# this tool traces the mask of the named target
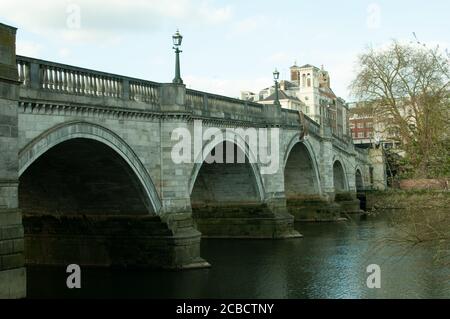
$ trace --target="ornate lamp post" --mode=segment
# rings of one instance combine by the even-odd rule
[[[279,70],[278,72],[276,68],[273,73],[273,76],[275,84],[275,98],[274,105],[278,106],[282,106],[281,105],[279,101],[278,88]]]
[[[178,48],[181,46],[183,36],[179,33],[178,29],[175,34],[173,36],[173,43],[176,56],[175,69],[175,78],[173,79],[173,83],[178,84],[183,84],[183,82],[180,75],[180,68],[179,53],[183,52]]]

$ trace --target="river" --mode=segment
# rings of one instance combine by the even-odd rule
[[[413,249],[382,244],[380,240],[389,230],[387,218],[378,216],[360,220],[335,223],[315,223],[297,224],[296,228],[305,236],[301,239],[283,240],[218,240],[210,239],[202,241],[202,256],[213,265],[210,269],[189,270],[180,272],[151,270],[120,270],[96,268],[82,268],[82,288],[69,290],[66,286],[66,276],[65,269],[52,267],[29,267],[27,271],[28,283],[27,290],[29,298],[201,298],[450,298],[450,269],[433,262],[433,250],[419,245]],[[365,268],[370,264],[378,264],[381,270],[381,288],[367,288],[366,281],[368,274]]]

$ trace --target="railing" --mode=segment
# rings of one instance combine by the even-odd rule
[[[308,116],[306,115],[304,115],[304,117],[308,127],[307,128],[308,132],[311,133],[312,133],[318,136],[320,135],[320,125]]]
[[[122,94],[122,86],[121,79],[109,76],[106,76],[90,72],[86,72],[56,66],[40,64],[39,68],[40,74],[40,84],[43,89],[65,93],[71,93],[89,96],[106,96],[120,98]]]
[[[159,85],[155,83],[146,81],[129,81],[129,97],[131,100],[140,101],[156,105],[159,104]]]
[[[103,97],[126,100],[137,101],[157,106],[161,105],[160,97],[161,83],[148,81],[102,72],[21,56],[17,56],[18,77],[24,87],[32,89],[59,93],[80,95],[90,97]],[[280,113],[273,109],[274,105],[266,105],[199,91],[187,89],[185,99],[186,108],[204,116],[219,117],[229,119],[261,122],[265,125],[274,121],[275,114]],[[302,126],[298,111],[286,109],[281,109],[281,116],[279,124],[294,126]],[[304,114],[304,126],[311,134],[320,135],[320,125]],[[335,138],[336,142],[343,146],[349,143],[339,138]]]
[[[349,142],[335,134],[332,134],[333,139],[333,143],[344,149],[348,148]]]
[[[17,56],[17,63],[19,79],[23,86],[31,88],[66,94],[73,94],[92,97],[107,97],[119,99],[128,99],[156,105],[159,103],[159,90],[160,84],[102,72],[41,60],[21,56]]]
[[[28,87],[30,84],[30,62],[17,59],[18,75],[18,79],[23,85]]]
[[[186,89],[186,104],[188,107],[195,108],[203,108],[205,104],[205,99],[207,99],[207,95],[205,93],[198,91]]]
[[[186,91],[186,105],[189,107],[206,110],[211,113],[218,112],[226,114],[246,115],[250,115],[254,117],[261,117],[263,112],[263,105],[256,103],[209,93],[188,89]]]

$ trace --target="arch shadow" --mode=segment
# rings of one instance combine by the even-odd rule
[[[322,195],[322,191],[320,175],[318,167],[317,157],[310,142],[308,140],[300,141],[300,133],[297,133],[289,142],[284,154],[283,163],[283,176],[285,171],[286,165],[292,150],[296,145],[300,143],[306,148],[308,157],[312,163],[314,178],[317,189],[318,195]]]
[[[349,191],[349,186],[348,179],[345,166],[344,165],[342,159],[335,157],[333,160],[332,164],[333,178],[333,185],[335,189],[335,193],[337,191],[345,191],[343,192]],[[338,189],[337,190],[336,185],[337,178],[340,177],[335,175],[340,174],[343,182],[341,186],[342,189]]]
[[[21,176],[30,165],[51,148],[65,141],[77,138],[82,138],[94,140],[102,143],[108,146],[121,156],[133,171],[140,182],[146,195],[145,203],[150,213],[151,207],[155,213],[159,214],[161,210],[162,204],[155,187],[150,176],[137,155],[125,141],[114,132],[97,124],[81,121],[65,122],[42,133],[27,144],[24,148],[19,151],[19,176]]]
[[[225,137],[218,142],[214,140],[207,143],[203,146],[201,154],[197,154],[195,158],[194,166],[189,180],[189,194],[193,194],[192,193],[197,177],[204,162],[204,158],[203,154],[209,154],[215,147],[221,143],[228,142],[233,144],[240,148],[240,149],[245,155],[248,160],[253,173],[253,177],[257,187],[257,191],[261,202],[264,201],[265,193],[263,181],[260,172],[259,166],[257,163],[257,157],[253,153],[246,142],[241,136],[233,134],[229,132],[225,132]]]

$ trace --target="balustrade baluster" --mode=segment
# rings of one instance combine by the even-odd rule
[[[40,79],[42,84],[42,88],[45,89],[47,89],[47,83],[48,79],[46,70],[44,66],[40,65],[39,67],[40,75]]]
[[[73,92],[73,83],[72,76],[73,72],[69,70],[67,72],[67,91],[71,93]]]
[[[49,76],[50,74],[49,78],[50,88],[51,90],[55,90],[55,72],[53,67],[49,67]]]
[[[82,73],[81,76],[81,94],[84,95],[86,94],[86,77],[84,73]]]
[[[23,65],[20,61],[18,64],[18,81],[23,82]]]
[[[61,69],[62,75],[62,84],[63,90],[64,92],[68,92],[67,85],[67,71],[63,69],[62,71]]]
[[[101,81],[102,85],[101,87],[102,91],[101,93],[103,93],[100,95],[105,96],[106,94],[106,88],[105,77],[101,77]]]
[[[91,76],[90,74],[86,74],[85,77],[86,77],[85,82],[85,94],[87,95],[91,95],[91,86],[90,79],[91,81]]]
[[[61,91],[63,90],[62,81],[62,73],[60,68],[56,68],[55,70],[56,74],[56,90],[61,90]]]
[[[142,101],[146,102],[147,100],[147,89],[146,85],[142,83],[141,86],[142,84]]]
[[[77,94],[81,94],[82,93],[81,88],[81,74],[80,72],[76,72],[76,90]]]
[[[112,83],[113,87],[112,92],[113,90],[113,97],[118,98],[118,87],[117,89],[118,83],[116,79],[113,79]]]
[[[111,80],[110,78],[106,78],[106,95],[110,97],[111,95]]]
[[[93,88],[92,86],[93,92],[94,97],[96,94],[97,96],[97,83],[96,79],[97,80],[96,76],[93,75],[92,78]]]

